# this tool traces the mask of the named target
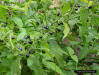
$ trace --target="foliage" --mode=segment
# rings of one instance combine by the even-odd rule
[[[96,75],[99,75],[99,58],[98,60],[99,52],[99,1],[97,0],[92,0],[94,1],[88,0],[53,0],[24,0],[26,1],[20,0],[1,0],[5,2],[0,2],[0,75],[76,75],[73,70],[89,70],[96,69],[97,71]]]

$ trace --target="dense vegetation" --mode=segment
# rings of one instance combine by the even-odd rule
[[[99,1],[97,0],[59,0],[61,1],[55,0],[4,0],[0,1],[0,75],[76,75],[76,73],[74,73],[74,70],[97,70],[97,71],[96,75],[99,75]],[[90,74],[85,74],[88,75]]]

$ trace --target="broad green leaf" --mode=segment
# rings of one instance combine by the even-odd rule
[[[6,8],[0,5],[0,21],[6,21],[6,16],[7,12]]]
[[[46,0],[42,0],[39,2],[46,2]]]
[[[15,21],[13,22],[19,26],[17,27],[22,27],[23,26],[23,22],[22,22],[21,18],[17,17],[13,17],[12,20]]]
[[[78,63],[78,57],[76,55],[72,55],[71,57],[74,61]]]
[[[88,3],[88,7],[92,5],[93,3],[93,1],[89,0],[81,0],[82,2],[87,3]]]
[[[99,75],[99,64],[93,63],[93,65],[91,65],[91,68],[95,70],[96,70],[96,75]]]
[[[63,59],[63,55],[64,53],[67,57],[68,54],[60,48],[60,47],[55,40],[50,40],[50,49],[53,54],[54,54],[57,61],[60,66],[62,67]]]
[[[71,57],[74,61],[78,63],[78,59],[76,55],[74,55],[74,51],[71,47],[67,47],[67,49]]]
[[[20,69],[21,70],[20,66],[21,66],[20,62],[20,58],[18,57],[17,59],[13,61],[12,59],[11,70],[10,75],[16,75],[14,74],[19,75],[21,74],[21,73]]]
[[[44,64],[47,68],[52,70],[60,74],[61,75],[63,75],[63,73],[61,69],[54,63],[53,62],[49,62],[45,61]]]
[[[66,1],[68,2],[64,3],[63,8],[61,8],[61,10],[63,14],[70,10],[71,8],[70,7],[70,3],[71,5],[70,1]]]
[[[88,16],[88,14],[89,14],[87,9],[83,8],[80,10],[80,18],[82,23],[85,24],[87,20]]]
[[[9,63],[7,59],[5,59],[1,62],[3,63],[0,63],[0,73],[10,71]]]
[[[0,5],[0,8],[8,9],[8,6]]]
[[[89,1],[88,6],[89,8],[93,3],[93,1]]]
[[[88,0],[80,0],[83,2],[88,3]]]
[[[70,47],[67,47],[67,49],[70,55],[73,55],[74,54],[74,50]]]
[[[32,0],[31,0],[25,5],[24,10],[26,15],[27,15],[29,6],[31,4]]]
[[[80,59],[81,59],[85,58],[88,54],[89,53],[88,44],[86,44],[82,49],[80,52]]]
[[[43,41],[40,42],[41,44],[40,43],[41,49],[46,50],[44,51],[49,52],[49,44]]]
[[[13,11],[14,10],[17,11],[15,10],[20,11],[24,11],[24,8],[22,8],[16,5],[12,5],[11,7]]]
[[[95,15],[93,14],[91,18],[91,23],[94,25],[98,25],[99,27],[99,15]]]
[[[68,34],[70,30],[70,29],[67,23],[64,23],[64,29],[63,33],[64,33],[63,39],[66,38],[66,37]]]
[[[28,67],[35,72],[35,75],[45,75],[45,74],[40,63],[39,59],[36,57],[38,56],[32,55],[28,58],[27,63]]]
[[[35,40],[33,39],[39,39],[39,38],[41,34],[41,33],[37,31],[33,31],[33,33],[30,33],[30,34],[31,39]]]
[[[9,2],[15,2],[17,0],[9,0]]]
[[[18,36],[17,39],[18,41],[23,39],[26,34],[26,30],[23,28],[21,28],[21,32]]]
[[[17,74],[15,75],[20,75],[21,71],[20,70],[21,63],[20,65],[20,58],[19,57],[15,57],[11,55],[12,56],[9,55],[6,56],[8,57],[9,56],[9,58],[6,58],[1,62],[3,63],[0,63],[0,72],[6,72],[4,73],[9,72],[9,74],[7,75],[13,75]]]

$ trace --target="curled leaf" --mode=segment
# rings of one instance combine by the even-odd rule
[[[70,30],[70,29],[67,23],[64,23],[64,27],[65,27],[63,32],[64,34],[63,39],[67,36]]]

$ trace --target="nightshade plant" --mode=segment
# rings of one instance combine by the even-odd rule
[[[97,71],[96,75],[99,75],[99,1],[97,0],[18,0],[2,0],[0,3],[0,75],[76,75],[76,73],[74,73],[74,70],[97,70]]]

